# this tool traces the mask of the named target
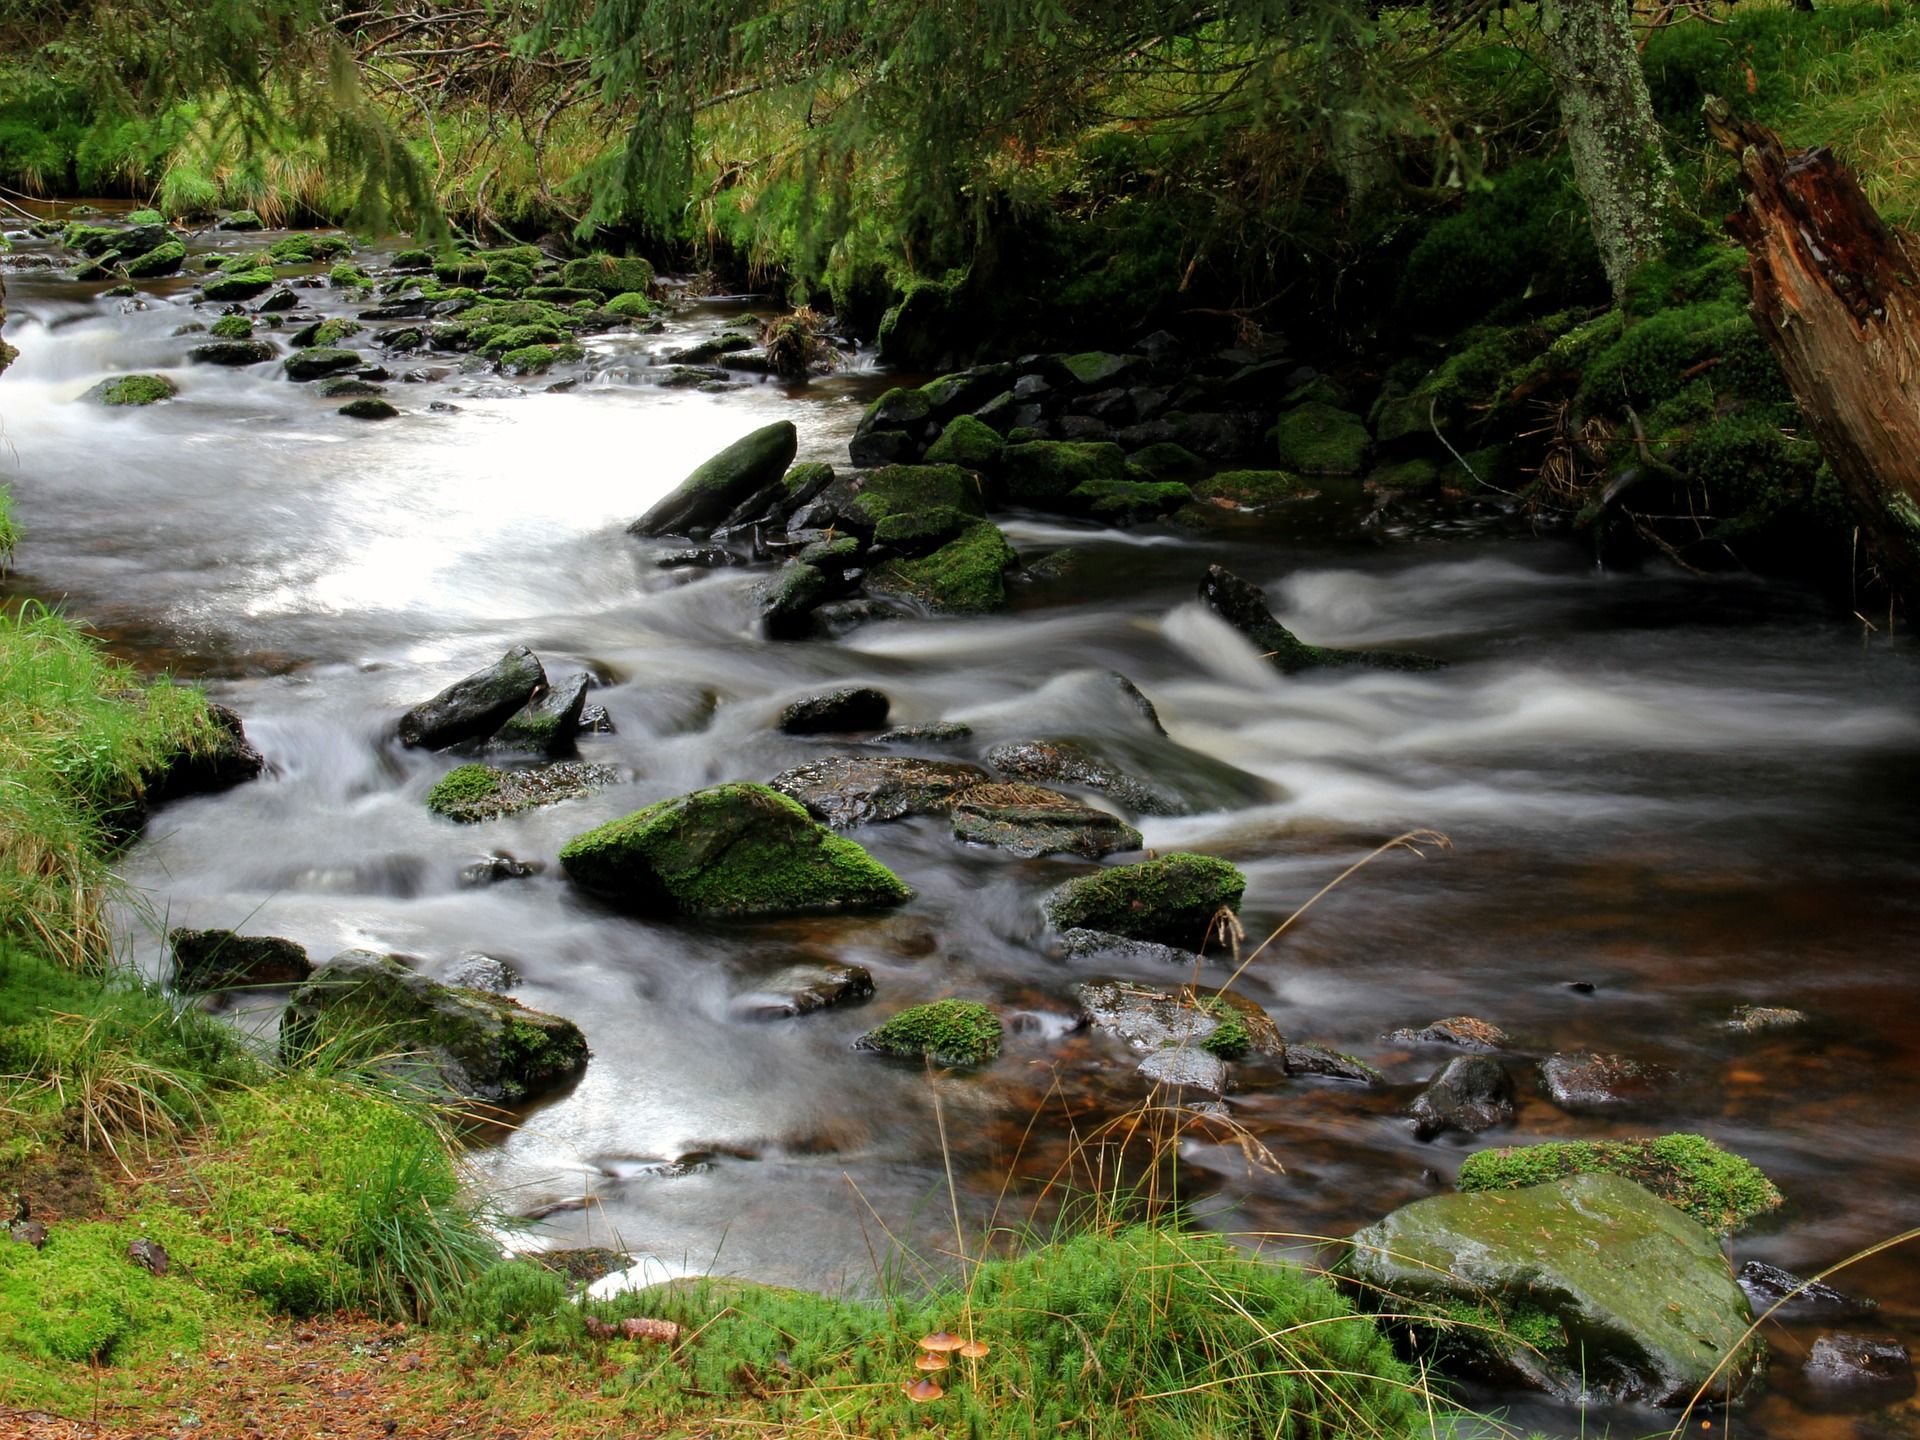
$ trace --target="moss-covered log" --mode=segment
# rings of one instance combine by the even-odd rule
[[[1750,311],[1777,358],[1799,405],[1873,547],[1876,560],[1890,586],[1910,608],[1920,597],[1920,297],[1915,294],[1915,240],[1884,223],[1849,169],[1826,148],[1788,152],[1770,129],[1735,118],[1722,101],[1708,101],[1708,122],[1718,142],[1739,157],[1746,200],[1727,227],[1748,251]]]

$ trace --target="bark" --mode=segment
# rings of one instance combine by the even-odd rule
[[[1652,107],[1631,26],[1629,0],[1541,0],[1540,17],[1577,184],[1588,205],[1595,241],[1610,285],[1618,300],[1632,271],[1659,251],[1675,201],[1674,175]]]
[[[1920,290],[1920,246],[1882,221],[1850,171],[1824,148],[1787,153],[1771,130],[1733,118],[1723,102],[1709,99],[1706,115],[1714,137],[1740,160],[1746,200],[1726,226],[1749,252],[1750,312],[1778,358],[1798,404],[1869,540],[1882,574],[1910,611],[1920,599]]]

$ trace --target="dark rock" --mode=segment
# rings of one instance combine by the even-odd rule
[[[805,735],[877,730],[885,724],[891,705],[889,697],[882,691],[869,687],[845,687],[792,702],[782,712],[777,725],[784,733]]]
[[[569,878],[586,890],[642,914],[745,917],[882,908],[906,902],[914,893],[866,851],[815,822],[799,803],[761,784],[726,784],[663,801],[571,839],[559,854]]]
[[[216,340],[193,346],[186,357],[193,363],[236,367],[252,365],[272,360],[278,352],[271,342],[257,339],[239,340]]]
[[[579,733],[613,734],[617,733],[615,723],[605,706],[590,704],[583,707],[578,726]]]
[[[759,589],[756,597],[763,630],[769,639],[796,639],[805,637],[812,630],[812,611],[827,594],[828,586],[825,575],[816,567],[795,561],[787,563]]]
[[[1001,848],[1027,858],[1047,854],[1076,854],[1088,859],[1098,859],[1113,853],[1144,848],[1140,833],[1116,817],[1044,787],[1018,783],[982,783],[965,790],[952,803],[952,829],[956,840]]]
[[[1074,988],[1089,1025],[1144,1053],[1193,1048],[1229,1060],[1253,1053],[1277,1058],[1284,1054],[1285,1040],[1261,1007],[1232,992],[1214,992],[1183,985],[1177,992],[1124,980],[1101,980],[1083,983]]]
[[[167,933],[174,963],[173,988],[186,993],[242,986],[294,985],[307,980],[314,968],[304,948],[290,940],[267,936],[241,936],[230,930],[175,928]]]
[[[742,564],[740,558],[724,547],[711,545],[677,550],[660,557],[654,562],[657,568],[666,569],[689,568],[724,568]]]
[[[901,430],[876,430],[857,435],[849,442],[849,458],[852,465],[862,468],[879,467],[897,463],[909,463],[919,457],[921,448],[911,435]]]
[[[354,350],[336,347],[315,347],[291,354],[284,363],[285,372],[290,380],[304,383],[358,367],[362,362],[362,356]]]
[[[972,765],[904,757],[863,757],[835,756],[789,769],[771,780],[770,787],[799,801],[816,818],[840,830],[915,815],[943,813],[950,809],[957,796],[989,778],[984,770]]]
[[[1875,1301],[1855,1297],[1819,1281],[1810,1281],[1778,1267],[1757,1260],[1745,1262],[1738,1274],[1738,1282],[1747,1295],[1756,1313],[1772,1311],[1775,1318],[1783,1322],[1851,1318],[1871,1313],[1878,1308]]]
[[[1802,1369],[1807,1382],[1822,1389],[1870,1390],[1875,1392],[1875,1403],[1888,1403],[1915,1393],[1915,1377],[1908,1348],[1897,1338],[1839,1331],[1815,1339]]]
[[[1289,1042],[1285,1047],[1284,1062],[1288,1075],[1310,1075],[1373,1085],[1383,1083],[1382,1074],[1371,1066],[1351,1055],[1314,1044],[1298,1044]]]
[[[1672,1088],[1679,1077],[1669,1067],[1616,1054],[1562,1053],[1549,1056],[1539,1065],[1540,1080],[1552,1100],[1562,1108],[1574,1112],[1625,1108],[1650,1103]]]
[[[299,306],[299,298],[292,290],[283,288],[270,294],[261,300],[257,308],[261,313],[275,313],[291,310]]]
[[[976,411],[992,397],[1007,390],[1014,378],[1014,366],[1005,362],[978,366],[941,377],[921,387],[919,393],[926,399],[932,419],[945,422],[965,412]]]
[[[1425,1141],[1448,1131],[1476,1133],[1511,1120],[1514,1113],[1514,1085],[1501,1063],[1487,1055],[1468,1055],[1453,1058],[1411,1106],[1416,1135]]]
[[[1221,1058],[1198,1046],[1178,1046],[1155,1051],[1141,1060],[1135,1071],[1153,1084],[1177,1090],[1195,1091],[1213,1097],[1223,1096],[1227,1087],[1227,1065]]]
[[[1055,930],[1091,929],[1198,949],[1207,938],[1221,909],[1238,911],[1245,884],[1244,874],[1227,862],[1210,856],[1176,853],[1142,863],[1113,867],[1070,880],[1047,895],[1042,908]]]
[[[971,726],[963,722],[943,721],[895,727],[873,737],[871,744],[951,744],[970,738],[973,732]]]
[[[704,462],[670,494],[629,527],[630,533],[645,536],[688,533],[713,527],[746,498],[779,481],[793,461],[797,446],[797,433],[791,421],[781,421],[752,432]]]
[[[541,873],[544,868],[541,862],[522,862],[505,852],[496,852],[490,856],[463,867],[459,875],[459,883],[465,888],[478,888],[511,879],[527,878]]]
[[[733,1001],[732,1012],[745,1018],[765,1020],[805,1015],[836,1004],[863,1000],[875,993],[871,972],[859,966],[829,961],[798,963],[784,967]]]
[[[548,683],[540,661],[523,645],[508,651],[499,661],[462,679],[402,716],[398,728],[399,739],[408,747],[438,749],[491,735]]]
[[[1433,1022],[1425,1027],[1396,1029],[1382,1037],[1386,1042],[1411,1046],[1449,1046],[1471,1051],[1488,1052],[1505,1049],[1510,1040],[1506,1032],[1488,1022],[1470,1016],[1456,1016]]]
[[[989,750],[985,759],[1001,774],[1017,780],[1081,786],[1105,794],[1139,814],[1172,815],[1188,813],[1189,807],[1182,797],[1158,785],[1123,772],[1083,744],[1070,740],[1033,739],[1005,743]]]
[[[573,1021],[529,1009],[506,997],[436,982],[412,970],[397,957],[353,949],[334,956],[292,995],[281,1023],[281,1053],[292,1059],[332,1040],[347,1041],[355,1035],[372,1035],[384,1057],[381,1068],[396,1069],[453,1095],[497,1103],[517,1103],[553,1089],[578,1074],[590,1056],[584,1036]]]
[[[317,387],[318,393],[325,399],[348,399],[380,396],[384,389],[378,384],[353,376],[339,375],[320,381]]]
[[[560,756],[572,752],[591,677],[581,672],[539,690],[504,722],[493,735],[490,745],[551,756]]]
[[[144,799],[149,806],[192,795],[220,792],[258,778],[265,770],[265,760],[247,739],[240,716],[227,706],[209,703],[206,708],[212,731],[197,750],[174,752],[158,770],[143,775]]]
[[[1783,1007],[1758,1006],[1743,1004],[1736,1007],[1724,1026],[1728,1030],[1742,1034],[1754,1034],[1801,1027],[1807,1023],[1808,1018],[1804,1011]]]
[[[480,764],[461,765],[442,778],[426,798],[430,810],[458,823],[479,823],[586,796],[620,781],[622,775],[612,767],[571,761],[562,761],[507,770]]]
[[[1276,620],[1268,606],[1263,590],[1220,566],[1210,566],[1198,589],[1201,603],[1254,644],[1273,667],[1288,675],[1309,668],[1360,665],[1403,670],[1437,669],[1442,662],[1407,652],[1379,651],[1363,652],[1316,646],[1302,642]]]
[[[1746,1298],[1729,1276],[1718,1240],[1700,1225],[1629,1180],[1609,1175],[1582,1175],[1510,1192],[1442,1195],[1415,1202],[1355,1235],[1347,1268],[1352,1278],[1396,1312],[1434,1315],[1433,1334],[1481,1352],[1507,1378],[1571,1400],[1588,1395],[1665,1405],[1687,1405],[1697,1394],[1738,1396],[1758,1370],[1763,1347],[1746,1334],[1750,1316]],[[1454,1323],[1463,1310],[1487,1322],[1467,1327]],[[1513,1328],[1522,1328],[1531,1344],[1515,1338]]]
[[[169,1257],[167,1251],[158,1241],[145,1237],[139,1237],[130,1242],[127,1249],[128,1259],[158,1277],[167,1275],[169,1266]]]
[[[373,397],[366,397],[352,400],[340,407],[337,413],[344,417],[367,421],[378,421],[398,418],[399,412],[396,407],[386,400]]]

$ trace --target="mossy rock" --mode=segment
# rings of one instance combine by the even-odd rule
[[[556,364],[573,363],[585,358],[585,349],[577,344],[568,342],[557,344],[540,343],[528,345],[508,351],[500,356],[499,365],[503,373],[516,376],[525,376],[543,373]]]
[[[1225,502],[1236,508],[1263,508],[1297,499],[1311,497],[1317,493],[1309,481],[1283,470],[1232,470],[1219,473],[1192,486],[1194,499],[1216,503]]]
[[[432,267],[432,272],[437,279],[451,286],[474,286],[484,282],[487,275],[487,266],[485,261],[469,256],[456,256],[437,260]]]
[[[1068,508],[1114,525],[1125,526],[1151,521],[1171,513],[1189,503],[1193,497],[1189,486],[1179,481],[1149,482],[1126,479],[1088,481],[1076,487],[1067,498]]]
[[[1304,474],[1358,475],[1364,471],[1372,441],[1361,417],[1322,402],[1310,402],[1286,411],[1267,434],[1281,467]]]
[[[173,959],[172,987],[186,994],[246,986],[295,985],[307,980],[314,968],[305,949],[293,941],[274,936],[242,936],[231,930],[177,928],[168,931],[168,940]]]
[[[165,223],[165,217],[159,210],[151,208],[143,208],[129,212],[125,219],[127,224],[134,226],[157,225]]]
[[[1195,481],[1206,473],[1207,463],[1185,447],[1170,441],[1162,441],[1151,444],[1129,456],[1128,463],[1130,469],[1154,481],[1180,480]]]
[[[385,388],[374,382],[351,376],[337,375],[318,381],[316,388],[318,394],[327,399],[346,399],[381,396]]]
[[[965,318],[960,312],[963,277],[942,280],[920,279],[907,282],[899,302],[884,312],[876,333],[877,357],[882,364],[925,373],[942,367],[960,346],[955,338],[967,328]]]
[[[1781,1192],[1756,1166],[1698,1134],[1676,1133],[1650,1139],[1549,1143],[1476,1152],[1462,1165],[1457,1184],[1465,1192],[1517,1189],[1579,1174],[1606,1173],[1630,1178],[1711,1229],[1723,1233],[1736,1230],[1785,1203]]]
[[[296,348],[337,348],[342,341],[364,331],[363,323],[349,317],[335,317],[306,326],[290,335],[290,343]]]
[[[1018,557],[997,526],[980,520],[955,539],[921,558],[891,560],[876,568],[868,577],[868,588],[873,594],[907,596],[939,614],[984,614],[1002,610],[1007,603],[1006,572],[1018,565]]]
[[[284,369],[289,379],[298,382],[309,382],[362,364],[361,356],[354,350],[335,347],[314,347],[291,354],[284,362]]]
[[[1612,1175],[1582,1174],[1518,1190],[1436,1196],[1407,1206],[1355,1235],[1347,1269],[1357,1282],[1396,1313],[1428,1316],[1413,1326],[1425,1336],[1446,1334],[1475,1349],[1511,1382],[1533,1385],[1569,1400],[1590,1395],[1662,1405],[1687,1405],[1698,1395],[1736,1398],[1759,1369],[1764,1346],[1746,1333],[1752,1314],[1713,1234],[1631,1180]],[[1480,1313],[1491,1301],[1508,1324],[1503,1335],[1458,1327],[1460,1312]],[[1526,1344],[1511,1343],[1515,1326],[1524,1329]]]
[[[174,398],[178,392],[172,381],[161,375],[138,373],[103,380],[88,390],[83,398],[111,407],[135,407],[149,405]]]
[[[960,415],[951,420],[926,453],[925,460],[930,464],[952,464],[976,470],[996,467],[1006,443],[1000,435],[983,422],[971,415]]]
[[[1199,588],[1199,598],[1206,607],[1248,639],[1274,668],[1286,675],[1317,667],[1365,666],[1412,671],[1441,668],[1443,662],[1410,651],[1356,651],[1312,645],[1301,640],[1277,620],[1268,606],[1264,590],[1221,566],[1213,565],[1208,568]]]
[[[385,399],[377,397],[362,397],[350,401],[339,408],[337,413],[344,417],[364,421],[381,421],[398,418],[399,412],[395,406]]]
[[[250,339],[254,332],[254,323],[249,317],[242,315],[226,315],[214,321],[209,328],[209,333],[219,339]]]
[[[1198,950],[1207,936],[1220,910],[1238,911],[1245,889],[1245,876],[1236,866],[1215,857],[1181,852],[1144,862],[1110,868],[1069,880],[1046,896],[1042,909],[1054,930],[1089,929]]]
[[[227,272],[205,282],[202,287],[202,294],[207,300],[222,303],[252,299],[264,293],[274,285],[275,278],[271,269],[255,268]]]
[[[654,313],[654,304],[648,296],[638,291],[629,291],[613,295],[602,307],[608,313],[630,320],[650,318]]]
[[[1078,487],[1094,482],[1128,481],[1125,452],[1117,445],[1105,442],[1038,441],[1008,445],[1002,453],[1000,482],[1009,503],[1054,511],[1070,504],[1069,498]]]
[[[610,297],[630,293],[647,293],[654,282],[655,272],[650,262],[640,257],[615,257],[601,252],[566,262],[562,268],[560,278],[561,287],[586,291],[599,296]]]
[[[167,241],[141,255],[125,260],[122,266],[125,274],[136,279],[156,278],[173,274],[181,269],[187,258],[186,246],[178,241]]]
[[[395,253],[390,263],[393,270],[397,272],[423,272],[433,270],[434,259],[430,251],[420,248],[406,248]]]
[[[329,285],[334,288],[345,289],[367,289],[372,287],[371,275],[357,266],[343,262],[334,266],[329,272]]]
[[[740,918],[883,908],[906,902],[914,893],[861,847],[816,823],[799,803],[761,784],[736,783],[718,786],[654,804],[568,841],[559,856],[569,878],[586,890],[642,914]]]
[[[779,482],[787,473],[797,451],[797,431],[791,421],[779,421],[749,433],[705,461],[669,494],[629,527],[629,533],[648,537],[704,531],[719,523],[741,503],[762,490]]]
[[[580,1028],[567,1019],[531,1010],[508,998],[481,991],[440,984],[410,969],[399,957],[349,950],[332,958],[292,995],[281,1022],[280,1049],[291,1060],[333,1043],[351,1050],[375,1046],[380,1067],[457,1096],[495,1103],[517,1103],[547,1092],[578,1074],[590,1055]]]
[[[1107,352],[1093,351],[1058,357],[1058,363],[1078,384],[1091,390],[1114,384],[1141,363],[1137,357]]]
[[[972,1067],[989,1063],[999,1055],[1003,1038],[1003,1024],[990,1008],[979,1002],[947,999],[909,1007],[856,1040],[856,1047],[910,1060],[929,1059],[939,1065]]]
[[[571,333],[565,326],[553,323],[537,322],[528,324],[499,327],[487,327],[483,338],[476,335],[478,352],[490,358],[498,359],[511,352],[533,345],[556,345],[566,343]]]
[[[610,767],[572,762],[561,762],[527,769],[505,770],[479,763],[458,766],[437,782],[425,801],[429,810],[460,823],[482,822],[585,796],[618,782],[620,774]]]
[[[268,246],[267,255],[277,263],[293,265],[316,263],[351,253],[352,243],[343,237],[301,233],[284,237]]]

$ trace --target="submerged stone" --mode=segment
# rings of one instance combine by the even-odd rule
[[[1201,603],[1248,639],[1276,669],[1287,675],[1311,668],[1363,665],[1389,669],[1420,670],[1439,668],[1443,662],[1409,652],[1381,651],[1364,652],[1311,645],[1299,639],[1277,621],[1268,605],[1263,590],[1220,566],[1212,565],[1198,587]]]
[[[952,804],[952,829],[956,840],[997,847],[1028,858],[1046,854],[1076,854],[1088,859],[1099,859],[1111,853],[1142,849],[1144,842],[1139,832],[1115,816],[1043,787],[1016,783],[978,783],[960,793]]]
[[[481,764],[460,765],[437,783],[426,799],[429,810],[461,823],[481,822],[585,796],[619,781],[619,772],[608,766],[569,762],[560,762],[524,769],[504,770]]]
[[[292,995],[281,1023],[280,1048],[291,1059],[330,1042],[371,1044],[379,1050],[379,1065],[463,1098],[514,1104],[553,1089],[576,1075],[590,1058],[585,1038],[573,1021],[531,1010],[506,997],[432,981],[411,969],[397,957],[356,950],[335,955]]]
[[[1085,745],[1066,739],[1031,739],[1004,743],[989,750],[985,759],[1000,773],[1014,780],[1081,786],[1105,794],[1137,813],[1155,815],[1187,814],[1189,808],[1179,795],[1121,770]]]
[[[1432,1022],[1425,1027],[1396,1029],[1382,1037],[1386,1042],[1415,1046],[1449,1046],[1472,1051],[1496,1051],[1506,1048],[1510,1037],[1496,1025],[1470,1016],[1455,1016]]]
[[[1647,1105],[1672,1089],[1679,1077],[1670,1067],[1624,1055],[1585,1052],[1553,1054],[1538,1065],[1542,1085],[1556,1105],[1573,1112],[1612,1110]]]
[[[781,968],[732,1000],[731,1011],[744,1018],[765,1020],[805,1015],[830,1006],[864,1000],[874,993],[873,977],[864,967],[833,961],[796,963]]]
[[[1317,1044],[1288,1042],[1284,1049],[1284,1064],[1288,1075],[1308,1075],[1372,1085],[1383,1084],[1384,1078],[1378,1070],[1352,1055]]]
[[[764,785],[738,783],[718,786],[657,803],[569,840],[559,854],[569,878],[586,890],[642,914],[730,917],[737,918],[890,907],[909,900],[913,892],[861,847],[816,823],[798,802]]]
[[[1414,1203],[1355,1235],[1348,1269],[1382,1307],[1400,1312],[1423,1307],[1431,1317],[1416,1328],[1447,1334],[1453,1343],[1477,1351],[1516,1378],[1569,1400],[1587,1394],[1663,1405],[1684,1405],[1704,1386],[1709,1397],[1740,1394],[1757,1370],[1762,1346],[1744,1335],[1751,1316],[1745,1296],[1731,1278],[1718,1243],[1702,1226],[1631,1181],[1611,1175],[1581,1175],[1513,1192],[1443,1195]],[[1532,1344],[1448,1319],[1480,1317],[1490,1299],[1499,1301],[1497,1315]]]
[[[885,724],[892,702],[884,692],[872,687],[843,687],[793,701],[782,710],[778,724],[784,733],[804,735],[876,730]]]

